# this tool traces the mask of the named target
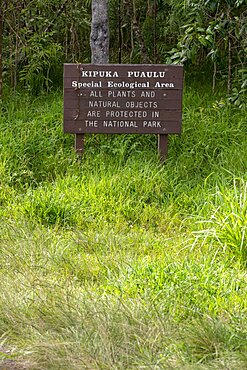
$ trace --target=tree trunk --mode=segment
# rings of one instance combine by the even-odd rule
[[[228,27],[228,73],[227,90],[229,95],[230,95],[232,88],[232,45],[231,26],[231,9],[229,5],[228,7],[227,13]]]
[[[121,0],[118,0],[118,47],[119,45],[118,54],[118,63],[121,64],[122,62],[122,15]]]
[[[109,36],[108,13],[108,0],[92,0],[92,19],[90,40],[91,52],[91,60],[92,64],[105,64],[109,63]],[[75,134],[75,144],[76,152],[80,155],[82,155],[84,148],[84,134]]]
[[[232,88],[232,42],[231,35],[229,35],[228,38],[228,81],[227,86],[228,94],[230,95]]]
[[[90,40],[91,50],[92,53],[91,58],[91,62],[94,64],[105,64],[109,63],[109,36],[108,13],[108,0],[92,0],[92,20]]]

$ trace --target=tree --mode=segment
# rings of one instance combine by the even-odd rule
[[[247,13],[246,0],[112,0],[46,0],[38,1],[16,0],[0,0],[0,81],[2,61],[5,80],[15,89],[20,84],[36,94],[43,89],[48,90],[61,84],[63,62],[70,63],[108,63],[110,58],[113,63],[184,63],[189,72],[199,67],[212,79],[213,90],[218,80],[228,82],[228,91],[234,103],[241,107],[247,87],[246,51],[247,29]],[[111,48],[109,57],[109,30],[111,30]]]
[[[246,76],[247,71],[246,66],[246,43],[247,29],[246,25],[247,9],[246,4],[244,0],[208,1],[196,0],[187,0],[186,5],[183,0],[174,0],[170,13],[178,13],[180,31],[176,30],[177,38],[177,45],[167,53],[171,56],[167,60],[168,63],[172,63],[181,62],[191,66],[196,65],[203,65],[206,69],[206,61],[210,61],[213,68],[213,89],[215,86],[216,77],[227,80],[227,87],[228,95],[235,95],[233,101],[239,105],[241,105],[240,95],[245,95],[247,83]],[[234,89],[235,84],[238,88]]]
[[[108,13],[108,0],[92,0],[92,20],[90,40],[91,50],[91,60],[93,64],[105,64],[109,63],[109,36]]]
[[[109,63],[109,35],[108,12],[108,0],[92,0],[92,14],[91,33],[90,37],[91,55],[91,60],[92,64],[105,64]],[[78,154],[82,154],[84,150],[84,134],[75,134],[75,149]]]

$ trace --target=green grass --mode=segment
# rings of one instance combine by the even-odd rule
[[[183,135],[169,137],[169,156],[164,166],[160,164],[157,154],[157,137],[153,135],[87,135],[84,158],[78,159],[73,151],[74,137],[62,134],[62,97],[60,92],[34,98],[25,94],[7,95],[1,103],[0,129],[0,368],[39,369],[93,369],[247,369],[246,289],[247,279],[246,265],[247,261],[247,126],[245,112],[228,106],[221,97],[209,91],[187,86],[184,98]]]

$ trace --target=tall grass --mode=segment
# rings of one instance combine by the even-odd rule
[[[45,369],[245,369],[247,365],[246,352],[246,243],[246,179],[247,160],[246,119],[244,113],[228,106],[218,96],[194,87],[187,87],[184,99],[183,132],[181,137],[173,136],[169,137],[169,156],[164,166],[160,164],[157,154],[157,137],[150,135],[90,135],[86,137],[86,149],[82,159],[76,158],[73,148],[73,137],[62,133],[62,98],[60,92],[34,98],[24,94],[6,97],[1,103],[0,129],[0,368]]]

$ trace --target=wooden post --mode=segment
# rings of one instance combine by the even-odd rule
[[[84,134],[76,134],[75,137],[75,150],[77,154],[81,156],[83,154],[84,150]]]
[[[159,151],[160,159],[162,163],[166,160],[168,152],[168,135],[166,134],[162,134],[158,135],[158,147]]]

